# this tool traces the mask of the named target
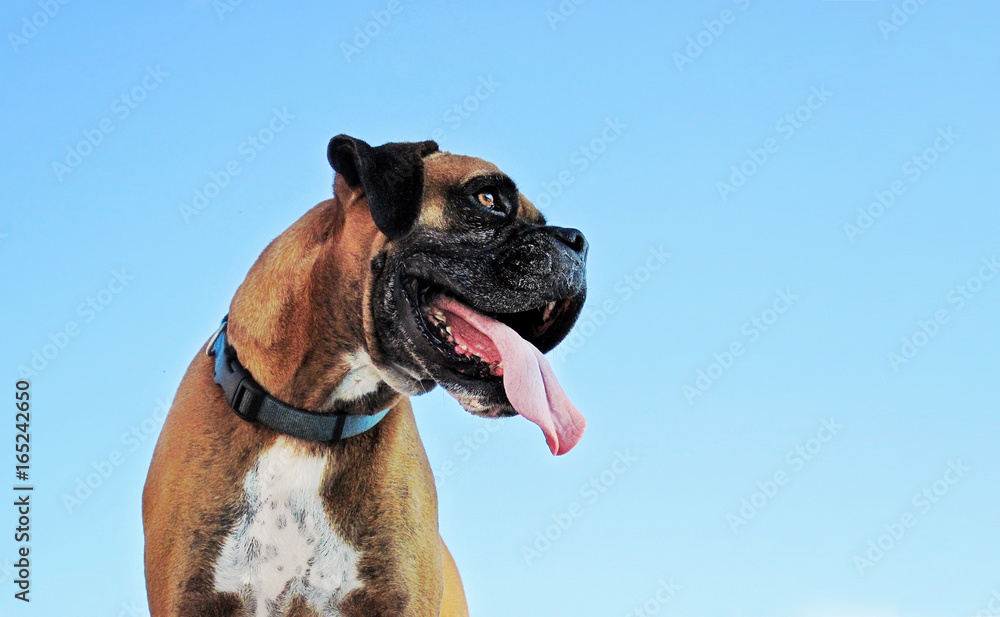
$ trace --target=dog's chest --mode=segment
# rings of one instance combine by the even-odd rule
[[[331,527],[319,496],[327,457],[300,454],[283,438],[262,454],[244,481],[244,506],[234,527],[225,541],[215,567],[215,589],[220,592],[234,592],[242,598],[248,614],[259,617],[285,614],[295,597],[300,596],[318,613],[325,616],[339,615],[338,604],[347,593],[361,585],[357,572],[358,553]]]

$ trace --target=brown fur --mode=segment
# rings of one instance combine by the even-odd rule
[[[368,263],[386,242],[369,215],[366,199],[337,175],[334,198],[314,207],[267,247],[251,269],[232,301],[228,333],[241,361],[267,392],[295,406],[319,411],[348,371],[345,354],[362,346],[375,356],[368,298],[371,274]],[[228,616],[245,614],[238,597],[214,592],[213,566],[241,503],[243,479],[261,454],[276,441],[276,433],[260,425],[244,422],[233,413],[213,379],[213,360],[200,352],[187,369],[160,437],[143,494],[147,586],[152,617]],[[452,557],[438,535],[436,490],[408,400],[397,396],[390,414],[372,430],[348,440],[331,444],[301,442],[302,449],[328,454],[322,493],[330,523],[360,554],[359,573],[363,586],[347,595],[339,607],[345,616],[405,615],[461,617],[468,614],[462,584]],[[421,225],[442,226],[445,188],[479,173],[496,172],[496,167],[479,159],[441,153],[427,158]],[[542,215],[522,196],[520,216],[538,223]],[[287,614],[312,617],[315,613],[300,599],[294,600]]]

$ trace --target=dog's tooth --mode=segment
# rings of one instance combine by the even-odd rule
[[[547,321],[549,318],[556,305],[556,301],[552,301],[546,305],[543,315],[543,321]]]
[[[446,325],[445,330],[450,336],[452,333],[452,329],[450,326],[447,326]]]

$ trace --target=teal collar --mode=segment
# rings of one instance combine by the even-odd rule
[[[333,442],[349,438],[368,431],[380,422],[388,413],[388,409],[372,415],[351,414],[342,412],[320,413],[299,409],[278,400],[266,392],[239,361],[235,349],[226,343],[227,316],[208,345],[207,354],[215,357],[215,383],[220,385],[230,406],[241,419],[262,424],[280,433],[308,441]]]

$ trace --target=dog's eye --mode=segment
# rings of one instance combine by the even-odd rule
[[[485,207],[493,209],[497,209],[493,193],[488,191],[482,191],[477,194],[477,198],[481,205]]]

